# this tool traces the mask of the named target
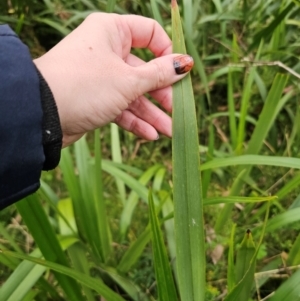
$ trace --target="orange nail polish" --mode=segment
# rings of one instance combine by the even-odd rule
[[[176,74],[183,74],[189,72],[192,68],[194,64],[194,62],[193,58],[189,55],[181,55],[179,56],[174,58],[173,63],[175,70]]]

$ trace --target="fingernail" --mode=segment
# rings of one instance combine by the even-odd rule
[[[193,58],[189,55],[181,55],[179,56],[174,58],[173,63],[175,70],[176,74],[180,75],[188,72],[191,70],[194,64],[194,62]]]

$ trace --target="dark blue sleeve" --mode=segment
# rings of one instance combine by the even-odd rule
[[[0,210],[35,191],[39,188],[39,180],[44,160],[44,156],[42,140],[42,123],[43,115],[41,103],[38,75],[27,47],[23,44],[12,30],[6,25],[0,25]]]

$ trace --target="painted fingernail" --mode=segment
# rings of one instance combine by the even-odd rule
[[[189,72],[192,68],[194,64],[194,62],[193,58],[189,55],[181,55],[179,56],[174,58],[173,63],[175,70],[176,74],[183,74]]]

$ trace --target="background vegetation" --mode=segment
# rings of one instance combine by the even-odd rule
[[[223,0],[199,1],[183,0],[178,3],[182,18],[187,49],[195,61],[192,77],[197,116],[204,213],[206,275],[205,300],[299,300],[300,273],[295,272],[300,264],[300,189],[299,135],[300,131],[299,90],[300,69],[299,50],[300,2],[288,0]],[[175,266],[176,251],[173,218],[172,141],[164,136],[154,142],[146,142],[120,130],[113,125],[89,134],[70,148],[63,150],[60,166],[54,171],[43,174],[41,188],[38,193],[0,212],[0,285],[0,300],[100,300],[100,294],[106,300],[165,300],[159,288],[164,281],[153,267],[151,232],[154,241],[153,254],[160,254],[161,235],[154,236],[160,222],[164,233],[163,238],[167,246],[170,265],[164,266],[163,273],[171,266],[176,284],[177,276]],[[170,35],[172,31],[170,2],[163,0],[142,1],[50,0],[19,0],[0,2],[0,22],[10,24],[29,47],[33,57],[43,54],[78,25],[92,11],[113,11],[119,13],[131,13],[156,18]],[[153,204],[149,222],[148,196],[150,186],[153,192]],[[144,61],[152,58],[148,51],[134,50]],[[39,264],[42,256],[45,260],[43,266],[24,260],[29,253]],[[177,284],[169,294],[176,297],[179,291]],[[156,266],[163,266],[166,260],[156,261]]]

